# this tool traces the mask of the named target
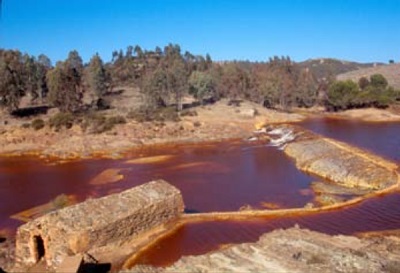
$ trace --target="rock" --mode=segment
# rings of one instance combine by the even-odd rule
[[[306,273],[333,272],[357,272],[361,273],[384,272],[397,272],[399,263],[400,253],[395,253],[385,250],[385,245],[392,244],[394,240],[387,239],[386,241],[377,242],[366,239],[360,239],[350,236],[332,236],[312,231],[295,228],[285,230],[278,230],[262,235],[258,242],[241,244],[228,247],[204,255],[183,257],[173,265],[165,268],[152,268],[148,266],[138,265],[127,271],[131,273],[138,272],[215,272],[289,272]]]
[[[81,266],[83,262],[83,259],[82,255],[77,255],[73,256],[69,256],[65,258],[61,264],[57,267],[56,272],[57,273],[78,273]]]
[[[368,193],[370,191],[366,190],[363,190],[355,188],[351,188],[340,186],[336,184],[324,182],[312,182],[311,185],[312,190],[316,193],[322,193],[334,195],[356,195],[354,196],[364,195]]]
[[[98,199],[90,199],[82,203],[53,212],[36,219],[18,228],[16,239],[16,255],[18,260],[27,265],[36,263],[43,258],[49,266],[57,266],[67,257],[106,247],[112,250],[113,245],[118,249],[121,244],[133,238],[139,238],[142,234],[147,233],[156,228],[178,218],[184,210],[183,200],[179,190],[162,180],[158,180],[125,191],[118,194],[114,194]]]
[[[10,230],[6,230],[0,229],[0,268],[5,271],[10,271],[14,264],[15,256],[15,239]],[[2,272],[1,269],[0,272]]]
[[[243,117],[250,118],[254,118],[257,114],[257,110],[253,108],[243,108],[245,109],[240,109],[240,115]]]

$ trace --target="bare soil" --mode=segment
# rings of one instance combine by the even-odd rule
[[[58,132],[46,125],[43,129],[37,130],[30,128],[24,128],[24,124],[32,121],[34,119],[16,119],[4,114],[0,117],[0,121],[3,125],[0,130],[0,154],[9,155],[35,154],[44,157],[52,157],[64,159],[81,158],[99,156],[114,158],[119,157],[127,150],[144,145],[184,142],[194,142],[244,138],[250,136],[257,124],[297,122],[303,120],[304,116],[298,114],[282,113],[277,111],[266,109],[259,105],[248,102],[243,102],[238,106],[229,106],[227,100],[222,100],[214,104],[195,107],[189,110],[195,111],[198,115],[181,117],[181,121],[175,122],[138,122],[128,119],[126,124],[120,124],[110,131],[99,134],[92,134],[84,131],[78,124],[69,129],[62,129]],[[136,106],[130,105],[125,106],[102,112],[107,115],[123,114]],[[47,121],[55,112],[51,111],[47,114],[36,117]]]
[[[359,120],[369,122],[396,122],[400,121],[400,116],[398,110],[394,108],[386,109],[367,108],[365,109],[357,109],[349,110],[337,113],[330,114],[330,116],[334,118],[349,119]]]
[[[36,118],[42,119],[46,122],[59,112],[55,109],[49,109],[46,114],[40,114],[34,117],[18,118],[13,117],[5,112],[0,112],[0,155],[16,155],[31,154],[59,159],[66,159],[89,158],[97,156],[112,158],[120,158],[125,151],[146,145],[187,142],[217,141],[227,139],[236,139],[249,137],[254,129],[266,124],[299,122],[308,117],[321,116],[379,122],[400,121],[400,107],[392,107],[388,110],[370,109],[361,109],[345,111],[340,113],[325,113],[323,108],[301,109],[295,109],[293,113],[286,113],[264,108],[260,105],[251,102],[243,101],[235,105],[229,105],[228,100],[222,100],[212,104],[203,106],[191,107],[190,111],[198,114],[194,116],[183,116],[179,122],[137,122],[131,119],[127,119],[127,123],[118,125],[110,131],[99,134],[91,133],[82,129],[80,125],[75,125],[71,128],[57,131],[47,125],[43,128],[37,131],[27,126]],[[106,95],[105,100],[111,105],[111,109],[99,111],[98,114],[109,116],[122,116],[127,117],[129,112],[138,109],[142,104],[142,97],[138,88],[128,87],[118,87],[112,92]],[[33,107],[29,103],[29,98],[25,98],[20,107]],[[184,99],[188,107],[193,100],[190,96]],[[94,98],[86,97],[83,102],[88,103]]]

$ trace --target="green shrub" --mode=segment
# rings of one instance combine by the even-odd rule
[[[200,127],[201,126],[201,122],[197,121],[196,120],[193,124],[194,127]]]
[[[141,122],[150,121],[150,119],[148,113],[143,109],[140,109],[136,110],[132,110],[128,112],[127,117],[129,119],[136,120],[134,121]]]
[[[67,129],[71,128],[73,126],[74,122],[74,116],[70,113],[65,113],[59,112],[61,113],[58,113],[49,120],[49,124],[51,128],[55,128],[57,130],[61,129],[63,127]]]
[[[156,109],[150,108],[141,108],[137,110],[129,112],[127,116],[129,118],[135,120],[139,122],[154,121],[164,122],[168,121],[172,121],[176,122],[180,121],[179,115],[177,111],[176,111],[174,107],[165,107]]]
[[[196,111],[194,110],[183,110],[180,114],[181,117],[188,116],[196,116],[198,115]]]
[[[36,119],[32,121],[31,126],[34,130],[39,130],[43,128],[44,128],[45,124],[45,122],[41,119]]]
[[[83,130],[87,130],[89,127],[90,133],[92,133],[99,134],[113,129],[115,125],[119,124],[123,124],[126,123],[126,119],[122,116],[117,116],[107,117],[103,115],[95,114],[90,114],[86,116],[85,116],[83,121],[81,125]]]
[[[108,118],[107,121],[108,123],[116,125],[114,124],[124,124],[126,123],[126,119],[122,116],[118,115],[119,116],[113,116]]]
[[[344,110],[352,107],[354,101],[357,96],[359,92],[359,88],[357,84],[350,80],[345,81],[338,81],[333,83],[329,88],[327,96],[328,98],[326,104],[328,110],[333,110],[335,111],[340,110]]]
[[[385,108],[399,99],[399,92],[388,86],[387,81],[381,74],[375,74],[370,77],[370,81],[365,78],[361,78],[358,84],[355,83],[350,80],[334,82],[329,88],[327,96],[326,106],[327,110],[335,110],[333,111],[344,110],[354,108],[374,107],[379,108]]]
[[[179,115],[175,108],[176,107],[168,107],[164,108],[160,108],[156,114],[157,118],[155,119],[158,121],[171,121],[176,122],[180,121]]]
[[[385,89],[387,86],[388,88],[388,82],[386,78],[381,74],[375,74],[370,76],[370,83],[373,87]]]
[[[56,196],[51,202],[55,208],[60,209],[65,207],[68,206],[69,202],[69,200],[68,196],[64,194],[59,194],[61,195]]]
[[[26,129],[31,127],[31,124],[29,123],[23,123],[21,126],[21,127]]]

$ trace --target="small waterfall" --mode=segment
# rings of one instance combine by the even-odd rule
[[[286,144],[292,141],[296,138],[296,136],[293,131],[293,130],[286,128],[279,128],[271,130],[267,133],[268,135],[278,137],[271,139],[269,146],[278,147],[278,149],[282,150],[285,148]]]

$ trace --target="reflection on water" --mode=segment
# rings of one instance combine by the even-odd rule
[[[52,166],[47,166],[39,159],[15,157],[17,158],[0,158],[0,164],[1,168],[0,175],[0,227],[15,227],[21,223],[10,219],[9,216],[32,207],[44,204],[63,193],[69,195],[76,194],[80,200],[89,195],[92,187],[88,183],[88,181],[103,170],[104,166],[99,165],[100,161],[91,161]]]
[[[297,170],[292,162],[280,151],[265,145],[239,142],[199,145],[178,145],[148,148],[127,155],[127,160],[88,160],[50,166],[35,158],[0,158],[0,197],[2,204],[0,210],[0,227],[16,227],[19,223],[9,219],[10,215],[47,202],[60,194],[76,194],[81,201],[90,196],[95,197],[113,193],[145,183],[154,179],[164,179],[179,188],[183,195],[187,211],[205,212],[237,210],[244,206],[262,208],[267,204],[271,207],[302,207],[313,199],[313,195],[303,193],[313,179]]]
[[[371,151],[377,154],[400,163],[400,122],[382,123],[373,123],[354,121],[335,119],[319,118],[321,119],[310,119],[300,124],[303,127],[311,130],[317,133],[346,142]]]
[[[395,193],[383,197],[375,198],[353,206],[336,211],[311,214],[304,216],[258,218],[250,219],[246,221],[219,221],[187,224],[183,226],[176,232],[160,241],[153,247],[138,257],[133,263],[140,264],[150,264],[156,266],[167,266],[178,260],[182,256],[203,254],[217,249],[221,246],[234,243],[253,242],[257,241],[260,236],[265,233],[280,228],[290,228],[297,224],[301,227],[334,235],[339,234],[352,234],[357,232],[374,231],[396,229],[400,229],[400,193]]]
[[[302,207],[313,199],[313,194],[307,189],[313,178],[298,171],[282,151],[260,144],[236,142],[197,145],[173,145],[161,147],[149,147],[129,153],[124,160],[88,160],[52,166],[48,166],[38,159],[32,158],[0,158],[0,228],[16,227],[21,223],[9,218],[10,215],[47,202],[60,194],[75,194],[81,201],[90,196],[97,197],[116,192],[156,179],[162,178],[179,188],[182,192],[187,211],[195,211],[200,212],[237,210],[246,204],[258,208],[267,207],[271,208]],[[361,204],[337,211],[299,217],[269,218],[260,218],[239,222],[232,221],[189,224],[184,226],[140,257],[139,262],[161,265],[169,264],[183,255],[201,254],[225,244],[255,241],[263,233],[278,228],[290,227],[297,223],[303,227],[332,234],[350,234],[354,232],[400,228],[400,194],[397,193],[365,201]],[[303,122],[301,125],[318,133],[362,147],[399,162],[400,156],[400,123],[376,124],[334,120],[316,119]]]
[[[187,224],[181,228],[175,233],[159,242],[153,247],[138,257],[134,263],[151,264],[157,266],[166,266],[176,261],[181,257],[187,255],[200,255],[216,249],[223,245],[235,243],[252,242],[257,241],[262,234],[279,228],[289,228],[297,224],[301,227],[330,234],[351,234],[359,232],[400,229],[400,193],[394,193],[365,201],[356,205],[336,211],[299,216],[272,218],[260,218],[244,221],[224,221]],[[400,161],[400,133],[400,123],[377,124],[325,119],[315,119],[302,122],[302,126],[315,132],[333,138],[367,149],[390,159]]]

